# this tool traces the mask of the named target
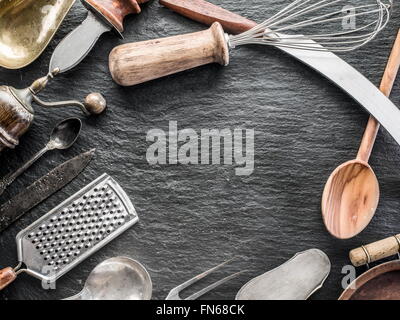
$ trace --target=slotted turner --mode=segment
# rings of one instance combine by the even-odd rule
[[[47,283],[52,283],[77,265],[85,259],[115,238],[137,222],[138,218],[134,207],[126,194],[116,181],[106,174],[103,175],[72,196],[21,232],[16,237],[19,265],[15,268],[6,268],[0,271],[0,291],[12,282],[20,272],[25,272]]]

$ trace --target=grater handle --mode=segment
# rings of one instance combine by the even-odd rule
[[[2,290],[15,280],[17,276],[13,268],[9,267],[1,270],[0,271],[0,291]]]

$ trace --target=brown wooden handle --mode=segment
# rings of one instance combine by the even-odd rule
[[[107,19],[109,23],[111,23],[121,34],[124,30],[123,21],[126,15],[134,13],[138,15],[141,11],[140,4],[150,1],[148,0],[84,0],[84,4],[85,4],[94,9]]]
[[[398,253],[400,249],[400,234],[387,238],[364,246],[351,250],[349,254],[349,258],[354,266],[360,266],[394,255]]]
[[[28,111],[21,103],[14,94],[15,89],[7,86],[0,86],[0,151],[5,148],[13,148],[19,144],[19,139],[28,129],[33,120],[33,112]]]
[[[160,39],[146,41],[121,45],[113,49],[110,55],[109,62],[110,71],[114,80],[120,85],[127,86],[138,84],[199,66],[215,62],[225,65],[229,64],[229,52],[225,37],[224,31],[219,23],[215,23],[207,30],[199,32]]]
[[[238,34],[248,30],[256,26],[257,23],[208,2],[203,0],[160,0],[160,3],[170,9],[186,17],[204,24],[209,25],[217,21],[221,24],[224,30],[232,34]]]
[[[10,267],[0,270],[0,291],[2,290],[11,283],[15,280],[17,275],[11,267]]]

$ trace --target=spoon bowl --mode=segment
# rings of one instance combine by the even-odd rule
[[[48,144],[50,149],[56,149],[61,150],[70,148],[74,144],[78,137],[80,133],[82,127],[82,123],[80,119],[76,118],[69,118],[62,121],[56,125],[51,134],[49,144]]]
[[[150,300],[152,295],[152,282],[150,276],[145,268],[138,262],[132,259],[125,257],[116,257],[107,260],[99,264],[90,274],[86,282],[83,290],[78,294],[72,297],[65,300]]]
[[[326,227],[332,235],[340,239],[347,239],[353,237],[363,230],[368,225],[375,213],[379,200],[379,184],[374,172],[368,163],[358,159],[346,162],[335,169],[329,178],[325,186],[322,198],[322,207],[323,219]]]

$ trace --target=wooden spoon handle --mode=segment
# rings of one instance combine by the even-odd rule
[[[360,266],[394,255],[398,253],[400,249],[400,234],[363,246],[350,251],[349,256],[352,264],[357,267]]]
[[[124,44],[113,49],[109,58],[109,65],[111,74],[114,80],[119,84],[125,86],[129,86],[141,83],[192,68],[203,65],[216,62],[226,66],[229,62],[229,52],[225,37],[224,31],[219,23],[215,23],[207,30],[194,33],[159,39],[135,43]]]
[[[84,0],[84,4],[92,8],[106,18],[109,23],[113,26],[121,33],[124,31],[123,22],[126,15],[134,13],[138,15],[141,11],[139,4],[145,3],[150,0]]]
[[[380,90],[388,97],[393,87],[400,65],[400,29],[395,42],[389,59],[380,85]],[[369,120],[362,139],[360,147],[358,152],[357,159],[368,162],[370,156],[373,148],[380,125],[378,121],[372,116],[370,116]]]
[[[215,22],[219,22],[223,27],[225,31],[234,34],[238,34],[248,30],[256,26],[257,23],[208,2],[203,0],[160,0],[160,3],[170,9],[182,15],[191,19],[207,25],[210,25]]]
[[[10,267],[0,270],[0,291],[2,290],[11,283],[15,280],[17,275],[11,267]]]

